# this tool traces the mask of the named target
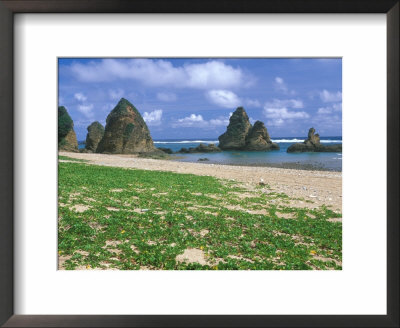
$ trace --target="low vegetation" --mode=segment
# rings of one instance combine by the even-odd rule
[[[59,155],[58,158],[60,160],[66,161],[79,162],[87,162],[87,160],[83,159],[71,158],[71,157]]]
[[[210,270],[286,270],[341,269],[342,253],[342,232],[341,215],[325,207],[313,208],[306,202],[303,209],[294,205],[293,199],[284,194],[272,192],[267,185],[248,190],[235,181],[221,180],[211,177],[187,174],[106,167],[79,163],[60,162],[59,167],[59,212],[58,237],[59,267],[63,269],[108,269],[131,270],[145,269],[162,270],[183,270],[187,269]]]

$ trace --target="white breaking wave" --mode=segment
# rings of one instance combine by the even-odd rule
[[[214,141],[196,140],[183,140],[181,141],[154,141],[155,144],[179,144],[196,143],[217,143],[220,141]]]
[[[272,142],[281,143],[297,142],[302,142],[305,140],[303,139],[271,139]]]
[[[271,139],[272,142],[281,143],[302,142],[306,139]],[[320,140],[321,143],[342,143],[342,140],[333,140],[327,139],[329,140]]]

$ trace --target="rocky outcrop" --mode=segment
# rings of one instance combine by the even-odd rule
[[[157,149],[162,151],[163,152],[167,154],[171,154],[173,153],[172,149],[163,147],[158,147]]]
[[[103,137],[104,135],[104,128],[97,120],[87,127],[87,131],[88,131],[86,138],[85,149],[89,151],[95,152],[97,148],[99,143]]]
[[[58,108],[58,149],[61,150],[73,152],[78,152],[78,145],[77,138],[75,132],[73,128],[74,124],[65,107],[60,105]]]
[[[319,134],[315,134],[315,130],[314,128],[310,128],[308,134],[308,138],[302,143],[295,143],[288,147],[287,151],[288,153],[297,152],[342,152],[342,144],[334,145],[323,145],[320,143],[320,139]]]
[[[243,150],[246,145],[246,138],[250,129],[252,127],[250,123],[249,118],[243,107],[238,107],[235,111],[230,118],[228,127],[226,132],[219,137],[219,148],[223,150]]]
[[[264,123],[260,121],[256,121],[254,125],[250,130],[246,138],[245,150],[254,151],[279,150],[279,145],[272,142],[269,135]]]
[[[182,148],[177,152],[180,153],[206,153],[221,152],[221,149],[213,144],[210,144],[206,145],[202,143],[200,143],[200,145],[194,148]]]
[[[279,148],[278,144],[272,142],[264,123],[260,121],[255,122],[254,126],[251,125],[249,118],[243,107],[238,107],[232,115],[226,132],[219,137],[219,148],[223,150],[240,150],[259,151],[278,150]]]
[[[315,130],[314,128],[310,128],[308,134],[308,138],[303,142],[307,145],[306,146],[312,147],[313,146],[315,147],[320,145],[320,139],[319,134],[315,134]]]
[[[108,116],[106,121],[106,125],[104,135],[98,145],[96,152],[101,153],[114,153],[127,154],[152,152],[156,151],[148,128],[142,117],[136,108],[126,99],[122,98]]]

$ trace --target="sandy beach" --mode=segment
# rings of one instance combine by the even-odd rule
[[[132,168],[145,170],[164,171],[169,171],[179,173],[188,173],[197,175],[208,176],[225,179],[232,179],[241,183],[250,190],[254,189],[262,181],[269,186],[272,191],[278,192],[282,192],[294,198],[301,198],[292,204],[294,206],[314,208],[323,205],[327,205],[333,210],[342,212],[342,172],[317,171],[286,169],[269,167],[237,166],[210,164],[181,162],[166,160],[139,158],[134,155],[114,155],[87,153],[59,152],[59,155],[66,156],[77,159],[87,160],[89,164],[117,167]]]

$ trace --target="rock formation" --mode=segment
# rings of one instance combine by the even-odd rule
[[[104,135],[98,145],[96,152],[101,153],[114,153],[129,154],[143,152],[152,152],[156,151],[148,128],[142,117],[136,108],[126,99],[122,98],[108,116],[106,121],[106,125]]]
[[[200,145],[194,148],[182,148],[177,152],[180,153],[204,153],[221,152],[221,149],[213,144],[210,144],[206,145],[202,143],[200,143]]]
[[[308,146],[310,147],[315,146],[313,147],[320,145],[320,139],[319,134],[315,134],[315,130],[314,128],[310,128],[308,134],[308,138],[306,139],[304,143]]]
[[[173,153],[172,149],[163,147],[157,147],[157,149],[162,151],[167,154],[173,154]]]
[[[226,132],[219,137],[219,148],[223,150],[244,150],[246,143],[246,138],[251,127],[250,121],[248,116],[243,107],[238,107],[235,111],[230,118],[228,127]]]
[[[308,134],[308,138],[302,143],[295,143],[288,147],[287,152],[291,153],[292,152],[342,152],[342,144],[335,145],[331,145],[327,146],[320,143],[320,139],[319,134],[315,134],[315,130],[314,128],[310,128]]]
[[[88,131],[86,138],[85,149],[89,151],[95,152],[99,143],[103,137],[104,135],[104,128],[97,120],[87,127],[87,131]]]
[[[254,125],[250,130],[246,138],[245,150],[258,151],[275,150],[279,150],[279,145],[272,142],[269,135],[264,123],[260,121],[256,121]]]
[[[238,107],[232,115],[226,132],[219,137],[219,148],[223,150],[244,150],[257,151],[278,150],[279,148],[278,144],[272,142],[265,126],[261,121],[256,121],[253,127],[250,123],[249,118],[243,107]]]
[[[74,152],[78,152],[78,145],[77,138],[75,132],[73,128],[74,124],[65,107],[60,105],[58,108],[58,146],[59,150]]]

